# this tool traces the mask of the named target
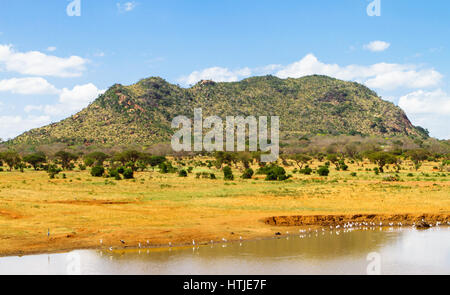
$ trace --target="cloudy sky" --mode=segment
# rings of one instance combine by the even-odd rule
[[[381,0],[380,16],[369,16],[367,12],[368,0],[332,0],[310,1],[238,0],[146,1],[78,0],[81,5],[79,11],[75,1],[61,0],[34,1],[28,0],[0,0],[0,132],[0,139],[11,138],[29,129],[57,121],[82,109],[114,83],[131,84],[144,77],[157,76],[186,87],[202,79],[221,81],[236,81],[250,76],[271,74],[282,78],[321,74],[362,83],[375,90],[384,98],[403,108],[413,123],[429,129],[432,136],[450,139],[450,37],[450,2],[445,0],[425,1]]]

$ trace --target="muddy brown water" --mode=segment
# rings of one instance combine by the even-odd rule
[[[417,230],[410,228],[389,228],[369,227],[364,229],[342,230],[312,230],[304,232],[283,232],[282,236],[272,239],[216,244],[197,247],[154,249],[114,250],[83,250],[62,254],[38,255],[19,257],[0,257],[0,274],[170,274],[183,274],[187,275],[206,274],[366,274],[450,274],[450,227],[436,227],[426,230]]]

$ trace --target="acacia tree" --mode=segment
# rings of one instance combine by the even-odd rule
[[[45,163],[46,163],[47,159],[46,155],[42,152],[38,152],[31,154],[27,155],[23,158],[24,162],[28,163],[35,169],[33,170],[37,170],[39,165]]]
[[[12,171],[13,168],[21,162],[21,158],[19,154],[15,151],[10,150],[0,154],[0,158],[8,165],[9,169],[9,171]]]
[[[416,171],[421,167],[423,160],[424,162],[427,158],[428,160],[429,152],[423,149],[417,149],[415,150],[411,150],[407,152],[407,156],[412,160],[415,166]]]
[[[104,161],[109,158],[109,155],[106,154],[102,152],[97,151],[89,154],[85,157],[85,163],[88,162],[88,164],[92,164],[87,166],[90,166],[95,164],[97,166],[103,166]],[[89,160],[90,159],[92,160]]]
[[[78,156],[74,154],[64,151],[60,151],[55,154],[55,158],[59,159],[61,161],[61,165],[63,169],[70,169],[72,161],[76,161],[78,158]]]
[[[213,154],[216,160],[216,166],[217,168],[221,168],[223,164],[231,165],[231,164],[236,162],[236,155],[233,153],[221,151],[219,151]]]
[[[252,161],[253,160],[251,154],[247,152],[240,152],[242,153],[238,153],[237,157],[240,162],[241,162],[245,169],[246,169],[250,168],[250,164]]]
[[[398,158],[394,155],[390,153],[386,152],[372,152],[367,155],[367,158],[372,162],[378,165],[378,167],[381,173],[385,172],[384,171],[384,167],[389,164],[397,164],[398,162]]]
[[[303,154],[295,154],[291,156],[290,159],[296,162],[296,163],[300,170],[301,169],[302,169],[304,165],[308,163],[312,159],[310,156]]]

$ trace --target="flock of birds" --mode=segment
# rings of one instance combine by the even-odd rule
[[[342,229],[343,233],[355,230],[375,230],[377,226],[381,231],[383,227],[389,226],[391,229],[395,226],[401,227],[406,226],[401,222],[388,222],[383,224],[383,222],[348,222],[341,225],[340,224],[334,225],[330,225],[329,229],[330,234],[334,234],[339,235]],[[299,230],[300,238],[309,237],[314,233],[317,237],[321,232],[323,236],[326,231],[323,227],[320,229],[311,229],[311,228]],[[425,223],[429,227],[438,227],[441,225],[446,225],[450,226],[450,222],[444,222],[428,223],[422,219],[421,223]],[[192,239],[192,245],[195,249],[196,245],[198,247],[201,244]],[[147,239],[145,248],[150,248],[150,241]],[[414,221],[411,226],[414,230],[418,225]],[[226,244],[229,240],[222,238],[221,242]],[[242,243],[244,237],[240,236],[238,240]],[[139,241],[138,248],[141,249],[143,245]],[[121,238],[120,242],[124,245],[127,243],[123,240]],[[50,229],[47,230],[47,236],[50,237]],[[103,239],[99,240],[101,246],[103,246]],[[215,242],[212,239],[209,244],[214,245]],[[168,242],[169,247],[173,247],[172,243]],[[113,247],[107,248],[111,251],[113,251]],[[286,231],[286,235],[290,235],[289,231]],[[276,233],[276,235],[281,235],[281,233]]]

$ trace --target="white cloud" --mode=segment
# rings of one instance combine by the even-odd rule
[[[0,45],[0,71],[2,67],[7,71],[21,73],[19,74],[42,76],[67,77],[76,77],[81,76],[87,62],[87,60],[78,56],[73,56],[66,58],[62,58],[55,56],[47,55],[38,51],[20,52],[16,52],[11,45]]]
[[[118,3],[117,4],[117,5],[119,12],[128,12],[133,10],[137,5],[137,3],[133,1],[131,2],[125,2],[124,4]]]
[[[430,130],[430,134],[435,137],[450,139],[450,129],[447,127],[450,126],[450,95],[441,89],[438,89],[433,91],[429,91],[419,90],[403,96],[399,99],[399,106],[407,113],[413,124],[425,127]]]
[[[47,48],[47,51],[52,52],[56,51],[57,48],[53,46],[51,46]]]
[[[364,44],[364,49],[374,52],[379,52],[387,50],[390,46],[391,44],[387,42],[376,40],[378,41],[373,41],[365,45]]]
[[[79,111],[90,103],[94,100],[101,94],[105,92],[105,90],[99,90],[94,84],[90,83],[83,85],[78,85],[71,89],[63,88],[59,93],[59,100],[57,104],[49,105],[29,105],[25,106],[24,111],[28,113],[35,111],[43,111],[46,115],[62,117],[60,116],[67,116]]]
[[[30,116],[26,117],[18,116],[0,116],[0,138],[4,140],[15,137],[20,134],[33,128],[36,128],[51,123],[51,120],[49,116]]]
[[[450,95],[442,90],[438,88],[437,90],[428,92],[420,90],[413,92],[401,97],[399,101],[399,106],[407,112],[413,114],[433,114],[450,115]]]
[[[201,80],[212,80],[218,82],[231,82],[236,81],[244,77],[250,76],[253,72],[249,68],[245,68],[236,70],[230,70],[226,68],[218,67],[209,68],[199,71],[193,71],[190,75],[182,77],[178,80],[182,83],[187,85],[196,83]]]
[[[38,77],[32,77],[30,78],[14,78],[10,79],[0,80],[0,91],[10,92],[16,94],[22,94],[26,95],[35,94],[58,94],[59,90],[57,89],[45,79]]]
[[[281,78],[297,78],[309,75],[317,74],[329,76],[344,80],[349,80],[362,83],[370,87],[382,90],[393,90],[399,88],[415,89],[436,86],[441,82],[443,76],[434,69],[424,69],[415,65],[408,65],[384,63],[379,63],[367,66],[359,65],[353,65],[341,66],[337,64],[327,64],[319,61],[314,54],[309,54],[300,60],[291,64],[285,66],[279,65],[271,65],[263,67],[251,69],[247,67],[242,69],[232,70],[221,67],[213,67],[198,71],[194,71],[189,75],[180,78],[179,82],[185,85],[194,84],[203,79],[208,79],[220,82],[224,82],[236,81],[249,76],[254,75],[273,74]]]

